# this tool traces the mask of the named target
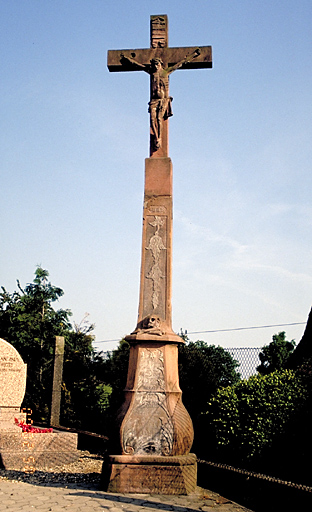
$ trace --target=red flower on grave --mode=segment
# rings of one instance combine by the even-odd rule
[[[38,427],[34,427],[30,424],[27,424],[23,421],[25,420],[19,421],[16,417],[15,419],[15,423],[18,427],[22,428],[22,432],[31,433],[49,433],[53,432],[53,429],[51,428],[45,428],[43,429]]]

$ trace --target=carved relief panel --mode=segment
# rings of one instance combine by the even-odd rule
[[[166,299],[167,273],[167,217],[163,215],[147,215],[146,220],[146,235],[145,258],[144,293],[144,317],[151,313],[160,317],[165,320],[166,313],[165,309]]]
[[[126,416],[122,428],[122,446],[124,454],[151,455],[170,455],[173,447],[174,431],[173,423],[168,409],[167,398],[165,390],[164,357],[161,349],[141,348],[137,372],[137,382],[134,399],[130,411]]]

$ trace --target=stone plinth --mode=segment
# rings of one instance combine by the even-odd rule
[[[4,469],[27,472],[33,472],[37,470],[44,470],[52,467],[59,466],[73,462],[78,459],[79,453],[77,449],[77,434],[65,432],[39,433],[23,433],[19,427],[15,426],[16,432],[0,432],[0,449],[1,461]]]
[[[192,454],[181,456],[143,456],[111,455],[103,469],[103,479],[104,485],[109,492],[128,493],[149,493],[173,495],[184,495],[193,493],[195,491],[197,476],[197,471],[196,456]]]
[[[196,484],[196,456],[189,454],[193,441],[193,427],[191,419],[182,402],[182,393],[179,386],[178,369],[178,345],[155,337],[149,337],[145,333],[145,340],[141,339],[135,343],[131,342],[127,382],[125,392],[125,400],[119,412],[118,419],[121,455],[111,455],[108,461],[103,464],[105,488],[112,492],[129,492],[175,494],[188,494],[194,491]]]

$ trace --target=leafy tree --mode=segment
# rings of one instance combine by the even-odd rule
[[[13,344],[27,364],[27,383],[25,401],[34,413],[34,418],[38,420],[47,420],[51,396],[52,366],[55,335],[64,336],[71,328],[69,320],[71,311],[62,309],[54,310],[52,304],[58,300],[64,293],[61,289],[52,285],[47,279],[49,275],[48,271],[38,267],[35,272],[35,277],[33,283],[27,284],[24,290],[17,280],[18,290],[10,294],[2,286],[0,296],[0,337]]]
[[[272,338],[273,341],[268,345],[263,347],[261,353],[260,351],[259,357],[261,364],[257,367],[257,371],[262,375],[266,375],[276,370],[280,370],[286,368],[288,359],[293,352],[295,347],[295,340],[287,341],[285,330],[276,334],[274,334]]]
[[[111,414],[114,415],[119,407],[121,406],[124,398],[123,391],[126,385],[128,366],[130,346],[128,342],[123,339],[119,343],[118,347],[114,350],[106,353],[101,366],[101,372],[106,383],[112,386],[112,394],[110,402]]]
[[[85,430],[102,433],[105,426],[105,411],[109,405],[109,401],[112,390],[111,386],[107,385],[103,382],[103,373],[101,370],[103,366],[103,358],[101,354],[97,354],[93,349],[92,344],[94,337],[92,333],[94,326],[84,319],[79,325],[74,324],[74,329],[66,334],[63,380],[63,405],[61,418],[62,424],[71,426]]]
[[[33,413],[32,419],[36,422],[49,422],[53,372],[55,336],[65,336],[65,350],[63,380],[63,391],[61,413],[61,423],[66,426],[71,426],[87,430],[103,431],[103,412],[108,405],[111,387],[103,381],[100,370],[104,358],[95,352],[92,346],[94,337],[92,333],[94,326],[85,319],[79,324],[71,325],[69,319],[72,311],[61,309],[55,310],[53,306],[64,293],[62,289],[51,284],[48,280],[49,274],[47,270],[37,267],[34,280],[23,288],[17,280],[17,290],[11,294],[2,287],[0,295],[0,337],[14,345],[27,365],[27,379],[25,399],[23,405],[32,409]]]
[[[239,363],[225,350],[221,346],[208,345],[203,341],[189,342],[185,336],[186,345],[179,345],[179,366],[180,386],[183,392],[182,399],[194,422],[199,414],[206,410],[206,406],[211,396],[218,388],[234,384],[240,380],[240,376],[237,370]]]

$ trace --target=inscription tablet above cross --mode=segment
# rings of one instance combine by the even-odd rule
[[[172,98],[169,94],[169,75],[177,69],[196,69],[212,67],[212,46],[184,47],[168,47],[168,20],[166,15],[153,15],[150,20],[150,48],[146,49],[120,50],[109,50],[107,63],[109,71],[113,72],[130,71],[144,71],[150,75],[150,99],[149,103],[150,123],[150,157],[168,157],[168,118],[172,116],[172,110],[171,106]]]

